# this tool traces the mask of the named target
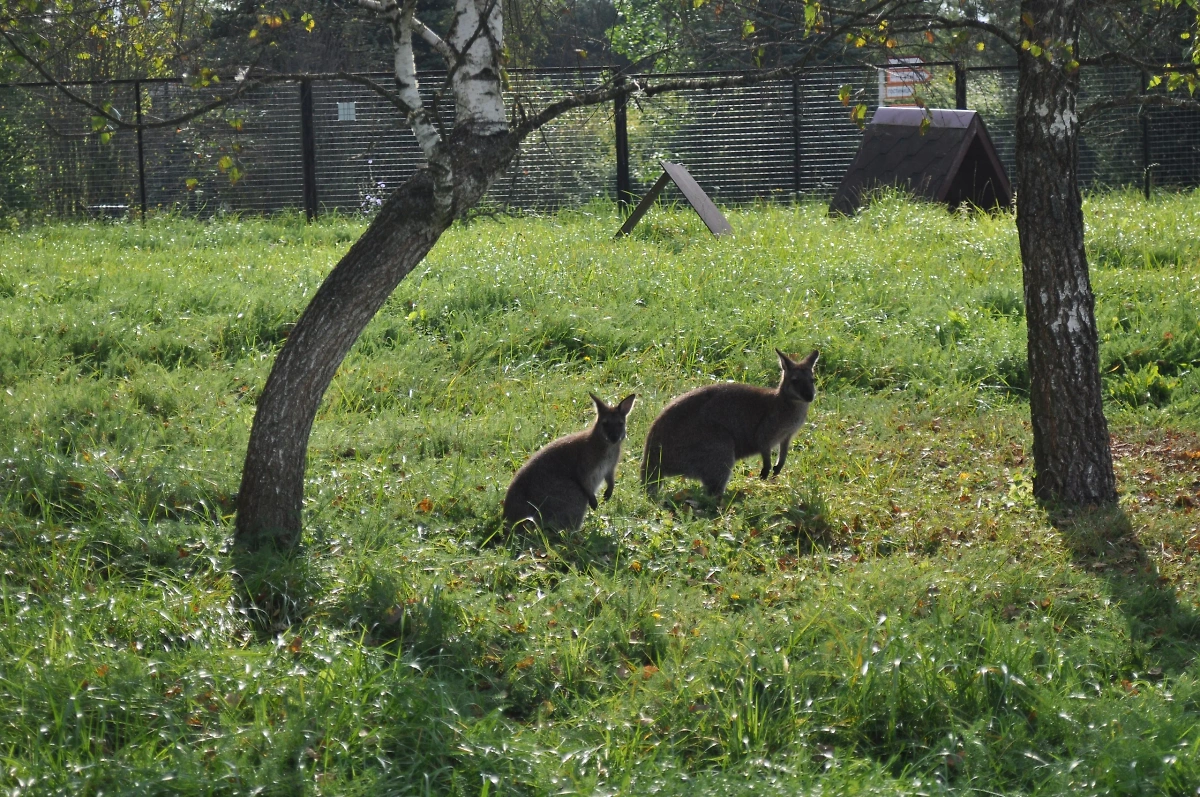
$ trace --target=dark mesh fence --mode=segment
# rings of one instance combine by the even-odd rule
[[[364,86],[344,80],[312,80],[308,115],[298,81],[259,88],[234,103],[181,124],[146,128],[140,140],[133,130],[95,130],[91,112],[48,86],[0,87],[0,215],[46,218],[115,217],[146,210],[206,215],[223,212],[267,213],[308,207],[314,211],[369,212],[423,163],[414,138],[389,102]],[[631,191],[639,195],[657,178],[661,158],[682,162],[719,203],[830,196],[855,154],[862,134],[838,95],[848,85],[851,103],[878,104],[881,71],[868,67],[832,67],[806,71],[794,78],[747,87],[630,98],[626,116]],[[616,195],[617,159],[613,104],[572,110],[529,138],[511,168],[484,199],[490,207],[544,212]],[[1200,185],[1200,114],[1189,110],[1127,107],[1104,111],[1084,127],[1080,144],[1081,179],[1086,188],[1153,185],[1174,188]],[[139,117],[148,124],[170,119],[213,98],[225,85],[201,88],[164,80],[75,86],[76,93],[132,122]],[[1012,178],[1016,71],[983,67],[967,71],[966,105],[982,115]],[[507,101],[515,120],[567,93],[601,83],[605,70],[514,71],[507,87]],[[1080,107],[1096,99],[1137,94],[1142,88],[1137,72],[1115,68],[1087,70],[1082,76]],[[935,65],[921,95],[931,107],[955,107],[954,69]],[[427,92],[441,84],[436,74],[424,82]],[[453,111],[445,102],[442,120],[452,123]],[[306,159],[305,126],[312,142]]]

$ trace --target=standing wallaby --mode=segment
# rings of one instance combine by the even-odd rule
[[[506,493],[503,506],[504,519],[509,528],[528,520],[547,530],[575,529],[581,526],[587,507],[598,508],[597,493],[602,483],[608,485],[603,496],[606,501],[612,495],[622,442],[626,436],[626,419],[636,400],[636,395],[630,394],[615,407],[611,407],[591,393],[598,417],[590,429],[559,438],[538,451],[518,470]]]
[[[783,374],[777,390],[737,383],[719,383],[698,388],[671,401],[654,420],[647,434],[640,477],[652,497],[664,476],[679,475],[700,480],[708,493],[715,496],[724,492],[736,461],[757,454],[763,458],[762,479],[771,476],[771,451],[778,446],[779,454],[773,473],[778,474],[785,463],[791,439],[806,419],[808,408],[815,395],[813,368],[820,354],[815,350],[797,363],[776,348]]]

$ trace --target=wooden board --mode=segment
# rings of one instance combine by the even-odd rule
[[[712,233],[717,236],[724,234],[732,233],[732,227],[724,216],[690,174],[682,165],[666,161],[660,161],[663,168],[701,218]]]
[[[718,236],[732,232],[732,227],[724,216],[690,174],[681,164],[664,161],[659,161],[665,171],[641,200],[614,237],[618,238],[629,234],[662,192],[668,180],[674,182],[688,202],[713,234]]]

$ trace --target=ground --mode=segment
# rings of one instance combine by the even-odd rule
[[[1033,502],[1020,272],[1013,217],[961,214],[887,198],[855,219],[828,219],[819,204],[729,211],[736,235],[714,240],[687,210],[655,208],[630,239],[611,240],[619,218],[602,204],[548,218],[482,218],[454,228],[379,314],[339,372],[317,421],[310,450],[304,545],[291,558],[238,558],[228,548],[233,500],[257,392],[305,300],[365,225],[357,218],[188,221],[50,226],[6,232],[0,251],[0,741],[0,784],[11,794],[398,794],[1194,793],[1200,783],[1200,604],[1200,196],[1107,195],[1085,203],[1108,411],[1121,493],[1119,507],[1075,513]],[[716,379],[776,382],[775,346],[800,355],[819,347],[818,395],[781,476],[762,483],[755,460],[741,465],[720,503],[678,480],[654,503],[638,487],[636,463],[650,419],[673,395]],[[609,400],[638,392],[615,494],[573,535],[504,534],[498,508],[510,475],[537,446],[590,422],[590,390]]]

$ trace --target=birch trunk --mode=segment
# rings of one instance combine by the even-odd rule
[[[1069,64],[1077,48],[1080,12],[1076,0],[1022,0],[1021,7],[1025,38],[1044,50],[1039,56],[1031,50],[1020,50],[1016,142],[1016,166],[1018,181],[1017,222],[1023,266],[1031,389],[1030,395],[1036,496],[1044,500],[1080,505],[1114,502],[1116,493],[1107,426],[1103,411],[1094,303],[1085,251],[1081,196],[1078,187],[1078,120],[1076,112],[1079,72]]]

